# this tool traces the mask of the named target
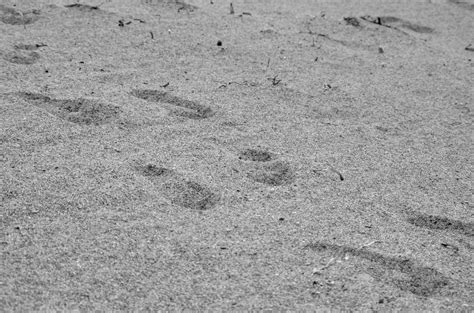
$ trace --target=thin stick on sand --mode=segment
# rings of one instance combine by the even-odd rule
[[[328,163],[327,163],[329,167],[330,170],[339,175],[340,180],[343,181],[344,181],[344,178],[342,174],[332,166]]]

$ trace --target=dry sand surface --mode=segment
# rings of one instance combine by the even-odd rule
[[[47,311],[236,310],[473,311],[473,111],[474,3],[470,0],[426,0],[410,1],[234,0],[231,7],[229,1],[112,0],[68,1],[0,0],[0,193],[0,311]]]

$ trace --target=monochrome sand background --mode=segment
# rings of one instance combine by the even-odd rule
[[[234,14],[230,14],[230,1],[160,1],[156,0],[66,1],[1,0],[0,11],[0,153],[1,161],[0,310],[5,312],[67,310],[91,311],[192,310],[333,310],[473,311],[473,121],[473,2],[457,0],[417,1],[321,1],[299,0],[233,1]]]

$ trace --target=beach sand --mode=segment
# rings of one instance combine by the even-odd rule
[[[447,311],[474,311],[473,260],[473,76],[474,38],[472,34],[474,7],[473,1],[315,1],[305,0],[243,1],[225,1],[161,1],[155,0],[63,1],[3,0],[0,6],[0,124],[1,179],[0,224],[0,310],[5,312],[46,311],[165,311],[176,310],[245,311],[252,310]]]

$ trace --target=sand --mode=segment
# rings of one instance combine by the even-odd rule
[[[105,1],[2,0],[0,7],[0,154],[1,165],[0,244],[0,311],[217,311],[281,310],[300,311],[473,311],[473,112],[473,2],[457,0],[405,1],[240,0],[228,1],[109,0]]]

